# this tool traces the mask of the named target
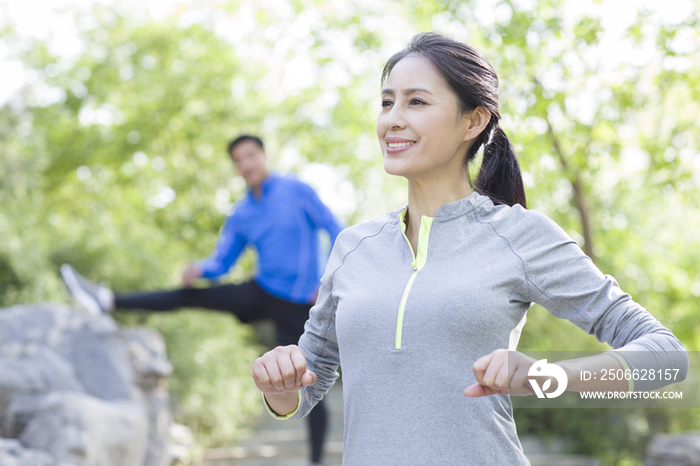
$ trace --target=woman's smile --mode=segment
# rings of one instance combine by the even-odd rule
[[[406,150],[416,144],[416,141],[413,141],[397,137],[387,137],[386,140],[387,148],[387,152],[392,154],[401,152]]]

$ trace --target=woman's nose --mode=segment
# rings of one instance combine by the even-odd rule
[[[394,129],[403,127],[405,125],[403,112],[398,105],[394,105],[388,113],[385,119],[385,127],[388,129]]]

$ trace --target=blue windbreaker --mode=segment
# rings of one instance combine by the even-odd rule
[[[212,254],[198,263],[204,278],[216,278],[228,272],[246,246],[250,245],[256,249],[258,257],[258,268],[254,280],[266,291],[275,296],[297,303],[308,303],[314,298],[320,279],[318,231],[323,228],[328,232],[332,246],[342,227],[328,208],[322,203],[313,189],[294,177],[271,174],[261,184],[261,199],[256,199],[249,189],[246,197],[235,205],[233,213],[226,219],[217,244]]]

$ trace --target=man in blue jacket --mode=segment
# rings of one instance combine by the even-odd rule
[[[115,294],[107,288],[88,281],[67,264],[62,265],[61,273],[71,294],[82,307],[95,314],[124,309],[143,309],[153,311],[168,311],[184,307],[200,307],[230,312],[244,322],[270,318],[276,322],[277,338],[282,345],[296,344],[304,329],[310,308],[315,301],[320,281],[318,230],[323,229],[328,232],[332,245],[342,228],[331,212],[320,200],[311,187],[291,176],[282,176],[269,171],[262,141],[256,136],[241,135],[229,144],[228,151],[240,175],[245,179],[248,189],[246,196],[236,204],[233,212],[226,220],[214,251],[208,258],[188,265],[183,274],[183,288],[173,290],[123,294]],[[247,246],[252,246],[257,250],[258,266],[254,279],[240,284],[229,284],[198,288],[192,288],[198,278],[213,279],[226,274]],[[320,463],[327,421],[326,407],[317,405],[309,417],[312,464]]]

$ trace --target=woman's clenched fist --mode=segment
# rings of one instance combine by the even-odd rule
[[[308,369],[304,353],[295,345],[277,347],[266,353],[255,361],[252,372],[255,383],[259,390],[267,395],[271,395],[298,390],[316,383],[317,375]]]

